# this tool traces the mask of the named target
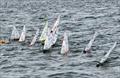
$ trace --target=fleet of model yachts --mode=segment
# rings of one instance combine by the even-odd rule
[[[43,45],[43,51],[48,51],[53,47],[51,46],[55,45],[56,41],[57,41],[59,29],[60,15],[57,17],[57,19],[53,25],[52,28],[48,27],[48,21],[46,21],[45,25],[40,37],[37,36],[39,36],[39,32],[40,32],[39,28],[37,29],[35,34],[29,45],[29,46],[33,46],[38,38],[39,38],[40,43]],[[26,31],[26,27],[24,26],[23,25],[23,29],[21,33],[22,34],[20,34],[15,26],[13,26],[13,28],[10,39],[13,40],[18,40],[20,42],[24,42],[26,38],[26,33],[27,35]],[[62,39],[61,54],[66,55],[69,53],[69,47],[68,36],[68,32],[66,31],[64,31]],[[115,42],[108,52],[102,57],[104,58],[100,58],[102,59],[97,63],[96,67],[98,67],[104,64],[107,60],[110,54],[116,46],[117,42]],[[90,55],[91,54],[91,50],[93,43],[94,42],[96,37],[99,35],[98,32],[95,32],[95,33],[92,38],[84,49],[83,52],[84,53],[86,53]],[[2,39],[1,42],[1,43],[5,43]]]

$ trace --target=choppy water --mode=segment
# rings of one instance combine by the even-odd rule
[[[27,35],[25,43],[20,43],[12,41],[8,44],[0,46],[0,78],[120,78],[120,23],[120,0],[0,0],[0,37],[1,39],[5,39],[10,38],[11,30],[12,32],[12,27],[13,25],[17,27],[17,30],[18,28],[20,33],[24,24],[27,28]],[[60,27],[60,35],[55,47],[52,48],[50,53],[43,54],[42,49],[43,46],[37,41],[37,43],[32,47],[28,47],[29,44],[35,33],[37,28],[40,28],[40,35],[44,26],[44,18],[46,14],[48,16],[49,26],[51,27],[59,14],[61,15],[61,19],[59,27]],[[65,30],[69,30],[71,32],[69,37],[70,51],[68,57],[63,57],[63,56],[59,54],[61,47],[61,43],[60,38],[61,40],[62,35]],[[107,63],[103,66],[99,68],[96,68],[96,62],[94,62],[98,60],[105,54],[103,53],[107,52],[114,42],[115,41],[119,42],[118,43],[116,49],[114,50],[110,56],[109,62]],[[93,46],[92,53],[93,57],[88,57],[85,55],[80,56],[80,54],[91,38],[95,31],[99,31],[101,33],[100,34],[96,39]]]

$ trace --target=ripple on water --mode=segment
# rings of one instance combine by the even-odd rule
[[[120,44],[119,38],[120,40],[120,26],[119,1],[117,0],[62,0],[18,0],[13,0],[11,1],[7,0],[3,0],[1,1],[0,10],[0,38],[2,39],[6,39],[10,38],[11,33],[13,24],[15,26],[16,26],[20,33],[21,33],[22,29],[25,24],[27,32],[27,33],[25,42],[21,43],[17,41],[11,41],[9,42],[11,43],[0,46],[0,77],[3,78],[103,78],[107,77],[112,78],[119,78],[120,66],[120,51],[119,46],[120,48],[119,42]],[[40,44],[39,39],[37,41],[34,46],[28,47],[38,27],[40,30],[40,34],[41,34],[44,27],[45,19],[46,14],[48,17],[49,27],[51,27],[59,13],[61,15],[61,19],[59,27],[60,31],[59,36],[59,38],[55,46],[52,47],[51,51],[47,53],[43,53],[43,45]],[[69,41],[70,53],[69,53],[67,58],[63,57],[65,56],[60,55],[61,44],[61,40],[63,33],[66,29],[70,31]],[[99,68],[96,68],[96,61],[100,60],[104,55],[104,53],[108,51],[114,41],[118,41],[117,47],[116,47],[115,51],[112,52],[109,59],[105,64],[105,65]],[[96,38],[94,43],[92,47],[92,57],[87,57],[87,55],[85,54],[81,55],[81,53],[85,47],[88,43],[95,31],[99,31],[99,36]]]

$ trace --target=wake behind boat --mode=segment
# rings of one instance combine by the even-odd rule
[[[63,40],[62,44],[61,53],[62,54],[66,55],[69,51],[69,47],[68,40],[67,32],[64,32]]]
[[[12,35],[11,33],[11,38],[9,39],[14,40],[19,40],[20,36],[19,32],[18,31],[15,26],[13,26]]]
[[[96,67],[100,67],[99,66],[104,64],[107,60],[113,50],[116,46],[117,42],[114,43],[114,44],[107,53],[100,61],[100,62],[97,63]]]
[[[86,47],[83,52],[86,53],[90,53],[92,45],[95,39],[98,35],[98,33],[96,31],[95,33],[92,39],[91,39]]]
[[[19,42],[21,42],[25,41],[26,31],[26,30],[25,26],[24,26],[20,37]]]

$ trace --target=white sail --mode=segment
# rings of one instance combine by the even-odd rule
[[[55,32],[54,30],[52,34],[53,36],[53,46],[56,42],[58,37],[58,29],[57,26]]]
[[[110,54],[116,46],[117,42],[114,43],[114,44],[107,53],[100,61],[100,63],[104,63],[106,61]]]
[[[89,51],[90,50],[93,43],[95,39],[98,34],[96,31],[93,37],[89,42],[85,49],[85,51]]]
[[[25,41],[26,30],[24,25],[20,38],[19,41],[20,42]]]
[[[61,53],[62,54],[66,54],[69,50],[68,37],[66,32],[64,32],[64,36],[62,44]]]
[[[44,50],[50,49],[52,45],[54,45],[56,43],[58,35],[58,27],[57,27],[59,23],[60,19],[60,17],[59,15],[51,30],[49,31],[48,29],[48,34],[47,34],[44,46]]]
[[[60,19],[60,15],[59,15],[52,28],[52,31],[56,31],[56,27],[59,25]]]
[[[36,33],[31,42],[30,45],[31,46],[35,43],[39,34],[39,29],[37,29]]]
[[[48,22],[47,20],[44,28],[40,37],[40,41],[43,42],[41,41],[45,41],[47,35],[48,27]]]
[[[58,27],[60,19],[60,14],[57,19],[52,28],[51,31],[54,31],[52,32],[53,34],[53,44],[55,44],[57,40],[58,36]]]
[[[13,27],[12,34],[11,35],[11,39],[19,39],[20,35],[18,31],[14,25]]]
[[[44,49],[43,47],[44,50],[49,50],[53,44],[53,36],[51,32],[50,32],[48,28],[48,31],[44,45]]]

